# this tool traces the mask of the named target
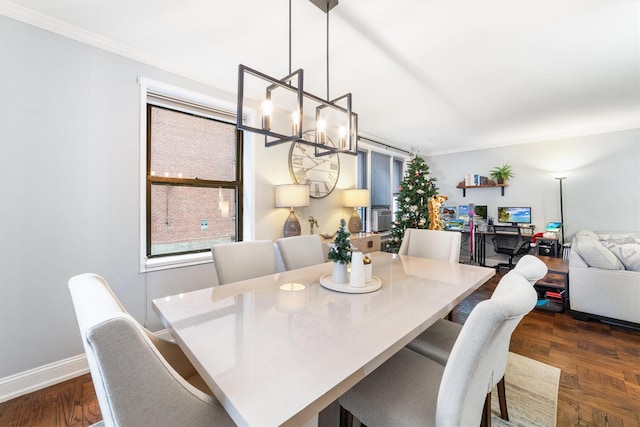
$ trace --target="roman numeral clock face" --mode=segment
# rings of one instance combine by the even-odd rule
[[[313,198],[321,198],[325,197],[331,193],[335,187],[339,176],[340,166],[338,154],[333,154],[319,157],[315,157],[315,148],[310,145],[294,142],[291,146],[289,156],[289,167],[292,178],[298,184],[305,184],[309,186],[309,195]],[[311,141],[315,141],[315,131],[308,131],[303,134],[303,139]],[[330,140],[326,143],[333,146]]]

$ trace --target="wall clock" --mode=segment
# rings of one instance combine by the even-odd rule
[[[298,184],[305,184],[309,186],[309,195],[313,198],[323,198],[330,194],[334,189],[338,180],[340,169],[340,164],[338,154],[334,153],[326,156],[315,157],[315,147],[295,141],[291,146],[289,154],[289,169],[293,180]],[[307,141],[315,141],[315,131],[311,130],[303,133],[303,139]],[[331,140],[327,139],[327,145],[335,146]]]

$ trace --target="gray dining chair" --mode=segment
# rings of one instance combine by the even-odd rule
[[[461,233],[454,231],[449,231],[407,228],[404,233],[402,242],[398,252],[399,255],[406,255],[445,261],[453,263],[459,263],[461,248]],[[447,320],[453,320],[453,310],[447,314]]]
[[[273,274],[277,272],[275,249],[271,240],[258,240],[254,241],[246,241],[221,244],[212,246],[212,255],[219,284],[221,285],[263,276]]]
[[[459,324],[445,319],[440,319],[406,346],[408,348],[429,358],[444,366],[447,362],[453,347],[463,327]],[[547,274],[547,267],[541,260],[531,255],[527,255],[520,259],[516,266],[512,271],[520,275],[528,281],[532,286]],[[496,382],[501,413],[501,417],[505,420],[509,420],[507,405],[504,374],[506,367],[506,360],[496,359],[495,371],[497,374],[495,378]],[[504,287],[509,285],[504,276],[498,285],[491,298],[498,297],[504,292]],[[512,323],[513,329],[518,325],[519,321]]]
[[[402,242],[398,252],[401,255],[407,255],[459,263],[461,244],[461,233],[453,231],[449,231],[407,228],[404,233]]]
[[[491,299],[482,301],[474,308],[463,326],[444,366],[437,362],[405,347],[362,380],[340,398],[339,403],[346,413],[354,416],[369,427],[384,426],[436,426],[440,427],[490,425],[491,409],[490,392],[494,385],[496,376],[504,374],[496,371],[496,360],[504,361],[505,367],[511,334],[520,319],[534,308],[538,296],[528,281],[518,273],[512,272],[502,278]],[[351,416],[344,416],[342,420],[351,421]]]
[[[281,238],[275,241],[281,255],[285,271],[301,268],[312,265],[324,263],[324,251],[320,236],[311,234],[313,235],[305,235]]]
[[[225,410],[216,399],[178,346],[170,341],[161,340],[145,329],[126,312],[103,278],[94,274],[80,274],[69,279],[69,287],[93,383],[103,419],[99,426],[149,426],[170,427],[178,425],[199,426],[231,426],[235,425]]]

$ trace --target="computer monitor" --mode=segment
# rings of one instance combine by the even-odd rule
[[[469,223],[469,206],[467,205],[459,205],[458,208],[458,219],[464,221],[465,225]]]
[[[442,206],[441,209],[441,218],[445,221],[453,220],[457,219],[457,207],[455,206]]]
[[[475,205],[474,210],[474,217],[476,220],[481,219],[487,219],[488,211],[487,205]]]
[[[510,223],[515,225],[520,224],[531,224],[531,207],[498,207],[498,222],[503,223]]]
[[[458,219],[463,220],[467,225],[470,219],[471,213],[471,205],[458,205]],[[481,219],[487,219],[487,214],[488,214],[486,205],[473,205],[474,220],[477,221]]]

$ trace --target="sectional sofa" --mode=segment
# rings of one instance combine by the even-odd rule
[[[570,308],[574,318],[586,320],[591,318],[640,328],[640,232],[596,232],[589,230],[580,230],[573,238],[569,260],[570,298]]]

